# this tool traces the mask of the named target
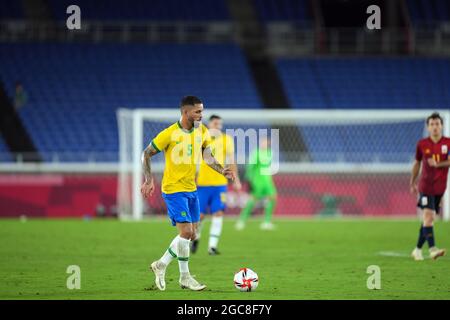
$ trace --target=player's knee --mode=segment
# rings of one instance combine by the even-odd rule
[[[180,233],[179,236],[184,239],[190,239],[190,233],[189,233],[185,231],[184,231]]]
[[[428,211],[425,211],[423,219],[424,226],[427,227],[432,226],[434,221],[434,213],[430,211],[426,210]]]
[[[181,237],[185,239],[193,239],[193,238],[195,235],[194,229],[192,228],[185,228],[182,232],[181,230],[180,237]]]
[[[426,227],[432,227],[433,225],[433,221],[424,221],[423,226]]]

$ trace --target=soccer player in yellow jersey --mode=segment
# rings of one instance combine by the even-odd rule
[[[206,286],[197,282],[190,274],[188,264],[190,249],[190,242],[194,237],[200,217],[199,202],[195,180],[197,166],[203,158],[208,165],[219,173],[234,181],[234,172],[228,167],[224,167],[214,158],[210,147],[211,139],[207,128],[201,124],[203,105],[202,101],[194,96],[187,96],[182,99],[180,107],[181,111],[181,119],[159,133],[144,151],[142,155],[143,169],[145,180],[141,187],[141,192],[145,198],[151,195],[154,189],[153,178],[151,172],[151,157],[163,150],[166,164],[162,181],[162,196],[167,206],[168,214],[173,226],[177,227],[179,232],[161,258],[151,264],[151,269],[155,275],[155,283],[159,290],[165,290],[165,274],[167,266],[174,258],[178,259],[180,275],[179,282],[181,287],[197,291],[203,290]]]
[[[191,252],[196,253],[201,233],[202,221],[205,215],[209,213],[212,217],[208,247],[208,251],[210,255],[215,255],[219,254],[217,248],[222,229],[224,211],[226,207],[226,194],[228,181],[224,176],[218,173],[202,161],[197,179],[198,192],[200,203],[200,222],[197,230],[196,239],[192,241]],[[211,149],[214,156],[221,165],[229,164],[235,175],[234,188],[238,191],[242,188],[238,177],[237,168],[234,159],[234,145],[233,138],[227,135],[222,132],[223,124],[221,117],[217,115],[213,115],[209,118],[208,127],[211,138]]]

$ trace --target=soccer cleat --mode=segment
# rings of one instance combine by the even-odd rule
[[[245,228],[245,224],[244,222],[239,220],[236,224],[235,227],[236,230],[240,231],[244,229]]]
[[[197,249],[198,249],[198,245],[199,241],[198,239],[191,241],[191,247],[190,249],[191,253],[196,253]]]
[[[166,265],[159,261],[154,261],[151,265],[151,269],[155,275],[155,284],[158,288],[159,290],[163,291],[166,289],[165,278]]]
[[[206,285],[201,284],[197,281],[189,274],[186,276],[181,276],[179,282],[180,285],[182,289],[189,289],[195,291],[200,291],[206,288]]]
[[[446,250],[444,249],[439,249],[435,247],[429,250],[430,258],[433,258],[431,259],[435,260],[440,257],[444,256],[446,254]]]
[[[265,222],[260,225],[261,230],[274,230],[275,226],[270,222]]]
[[[414,259],[416,261],[420,261],[424,260],[422,253],[422,250],[417,248],[415,248],[411,254],[411,255]]]
[[[208,251],[209,255],[220,255],[220,252],[216,249],[218,248],[209,248]]]

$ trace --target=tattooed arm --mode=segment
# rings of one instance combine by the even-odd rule
[[[216,171],[232,181],[236,180],[235,179],[235,173],[233,169],[227,166],[225,168],[216,160],[212,154],[210,147],[206,147],[203,151],[203,158],[204,160],[207,164],[209,166]]]
[[[238,171],[238,167],[237,164],[234,163],[230,165],[231,169],[234,173],[235,174],[234,185],[235,190],[240,191],[242,187],[239,177]]]
[[[146,198],[152,195],[152,194],[154,190],[154,186],[153,179],[151,171],[151,157],[158,153],[158,151],[150,144],[143,152],[141,157],[143,168],[143,172],[145,179],[141,187],[141,192],[145,199]]]

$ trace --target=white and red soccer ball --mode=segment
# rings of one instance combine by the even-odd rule
[[[248,268],[241,268],[234,276],[234,284],[237,289],[242,292],[248,292],[253,291],[257,288],[258,284],[259,281],[258,276],[254,271]]]

